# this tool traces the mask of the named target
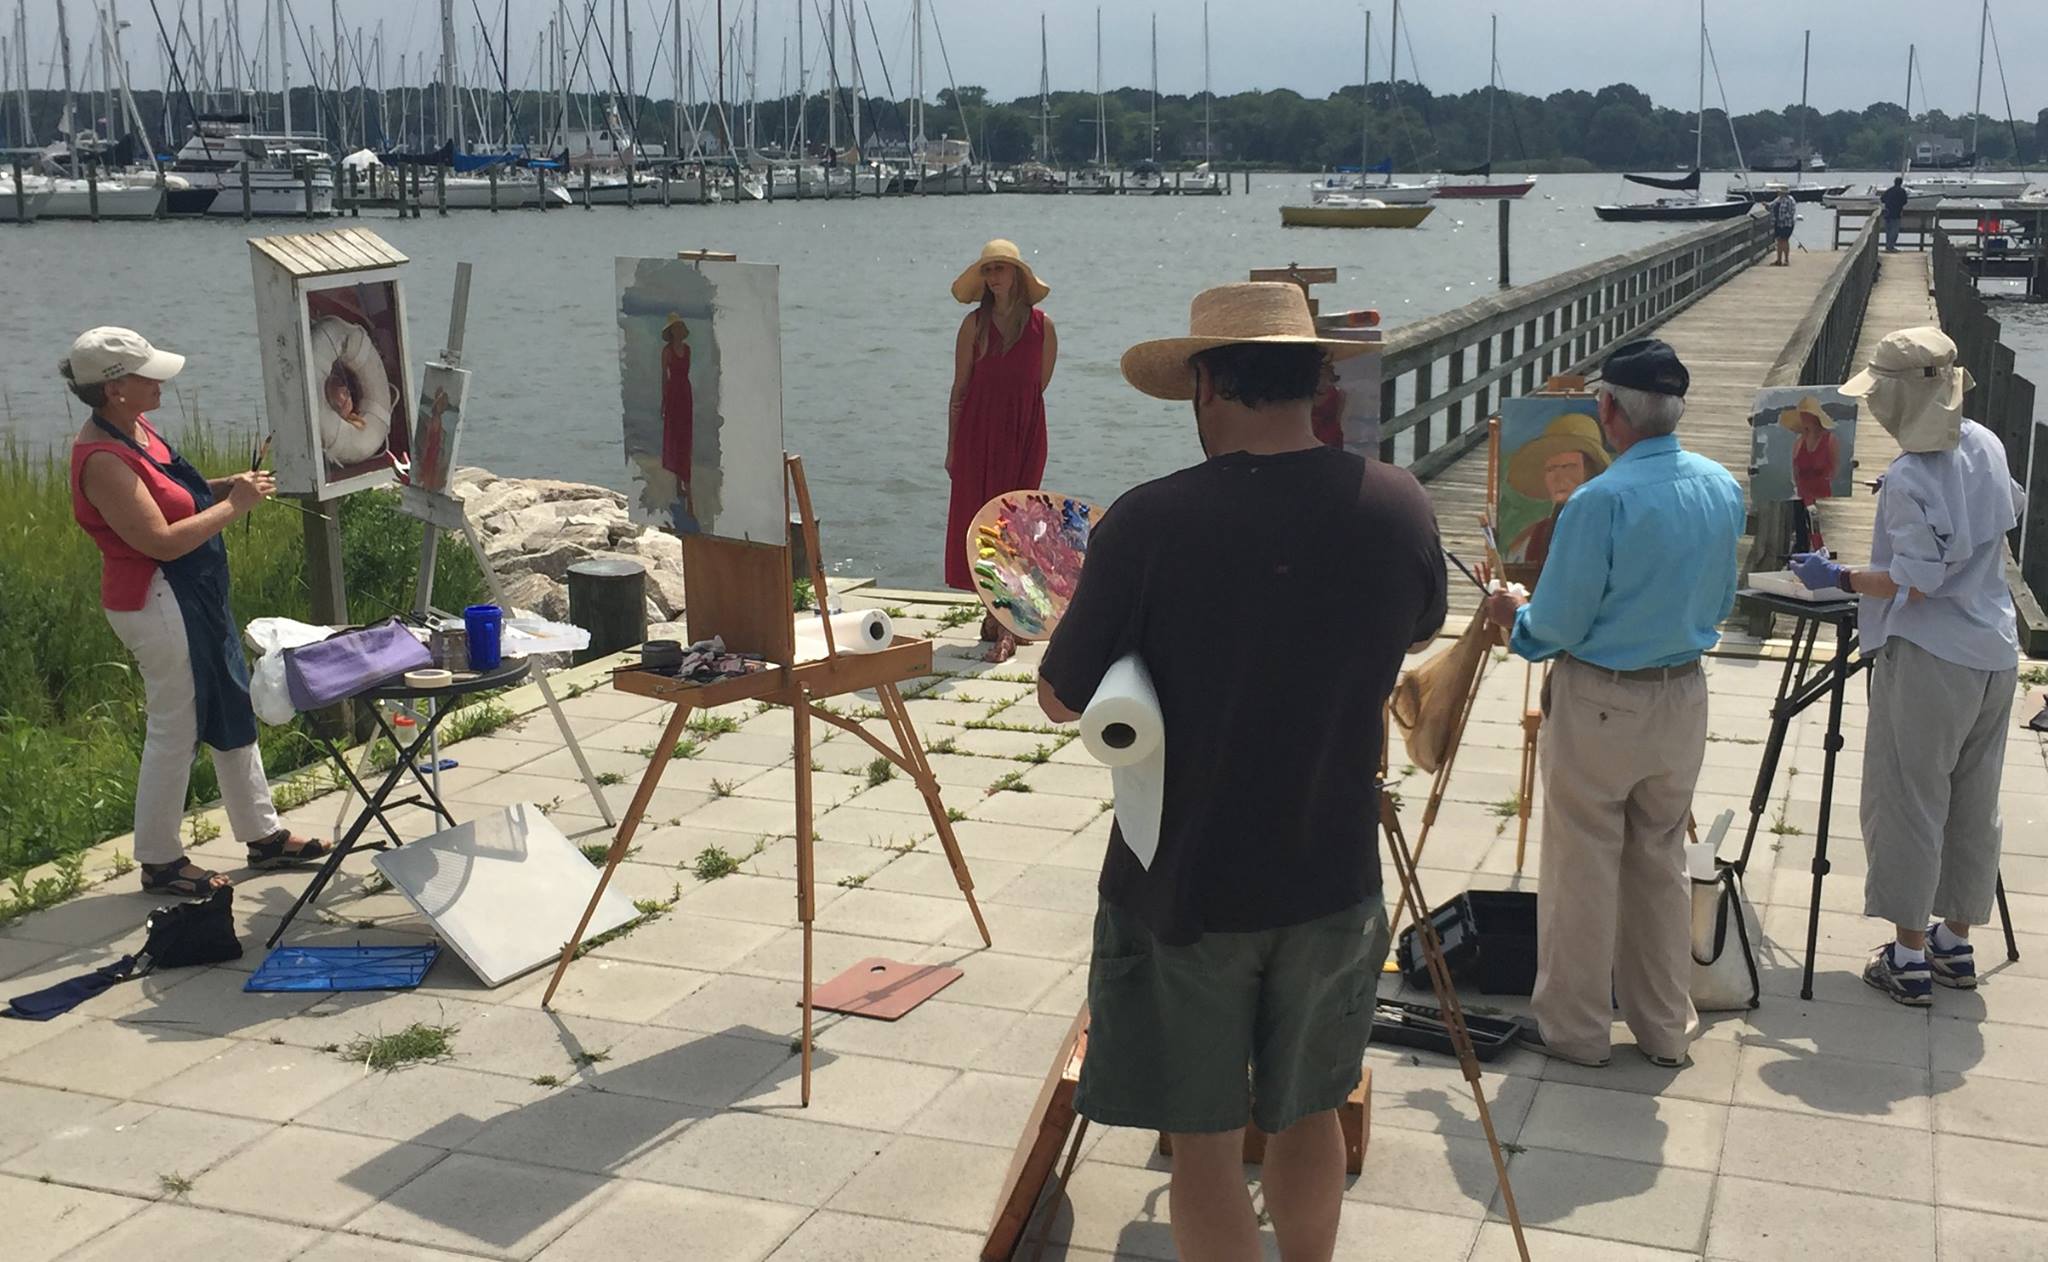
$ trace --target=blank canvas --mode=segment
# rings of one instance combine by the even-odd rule
[[[494,987],[559,958],[596,886],[600,872],[534,804],[522,803],[373,857],[374,866],[409,899],[457,954],[487,986]],[[629,900],[608,889],[585,932],[586,941],[632,920],[637,913]]]

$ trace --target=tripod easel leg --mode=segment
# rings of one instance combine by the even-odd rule
[[[964,856],[959,847],[935,777],[899,690],[895,684],[884,684],[876,689],[878,697],[925,803],[944,851],[985,947],[992,945],[992,938],[974,894],[974,883]]]
[[[1469,1084],[1492,1157],[1503,1202],[1522,1262],[1530,1258],[1504,1155],[1492,1122],[1483,1087],[1481,1070],[1433,922],[1427,915],[1418,915],[1416,926],[1437,1002],[1463,1074]],[[1419,873],[1393,804],[1381,795],[1382,822],[1404,898],[1419,907],[1426,906],[1419,885]]]
[[[800,1098],[803,1106],[808,1107],[811,1095],[815,894],[814,889],[813,783],[812,776],[809,695],[800,690],[790,705],[793,729],[798,916],[802,931],[803,970]]]
[[[1517,874],[1523,871],[1537,781],[1538,763],[1538,745],[1543,718],[1541,706],[1530,706],[1531,685],[1538,666],[1530,662],[1525,671],[1522,726],[1523,738],[1520,779],[1517,804],[1518,825],[1515,866]],[[1546,661],[1542,667],[1547,690],[1550,666]]]
[[[1810,1000],[1824,878],[1832,870],[1827,851],[1837,759],[1843,744],[1841,726],[1852,648],[1852,633],[1847,623],[1838,623],[1832,682],[1828,690],[1829,720],[1823,746],[1823,765],[1814,854],[1811,866],[1812,886],[1806,949],[1803,964],[1800,998]]]
[[[1445,755],[1434,777],[1430,794],[1425,804],[1421,826],[1414,848],[1415,856],[1423,853],[1448,789],[1448,785],[1463,738],[1484,680],[1492,648],[1489,644],[1479,658],[1470,686],[1462,700],[1455,726],[1448,740]],[[1403,919],[1412,910],[1419,920],[1428,917],[1428,907],[1411,904],[1408,891],[1405,887],[1390,922],[1389,936],[1398,935]],[[1384,788],[1381,802],[1386,805]]]
[[[543,1009],[550,1003],[569,964],[573,960],[618,864],[622,861],[681,736],[692,709],[686,702],[675,706],[652,759],[637,788],[624,821],[619,827],[607,854],[604,869],[573,935],[566,944],[542,999]]]

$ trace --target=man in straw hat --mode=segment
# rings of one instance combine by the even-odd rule
[[[1537,1022],[1523,1041],[1543,1053],[1595,1068],[1608,1062],[1615,1001],[1644,1055],[1659,1067],[1679,1067],[1698,1023],[1690,997],[1690,893],[1682,852],[1707,731],[1707,690],[1699,661],[1732,608],[1736,587],[1736,550],[1745,519],[1744,493],[1724,467],[1681,449],[1675,434],[1690,376],[1671,347],[1653,338],[1623,344],[1604,363],[1596,403],[1599,428],[1618,455],[1607,470],[1575,491],[1559,515],[1541,582],[1530,600],[1504,592],[1488,599],[1488,615],[1511,630],[1511,650],[1528,659],[1558,661],[1545,686],[1544,823],[1539,866],[1538,973],[1531,1005]]]
[[[1583,413],[1572,413],[1556,418],[1543,433],[1517,450],[1508,465],[1509,486],[1528,499],[1551,501],[1552,513],[1523,530],[1511,544],[1506,559],[1540,567],[1547,556],[1557,519],[1575,489],[1607,468],[1611,458],[1603,443],[1597,419]]]
[[[1867,859],[1865,910],[1895,926],[1895,939],[1878,948],[1863,974],[1865,981],[1904,1005],[1929,1006],[1934,982],[1964,990],[1976,986],[1969,927],[1987,922],[1994,902],[2001,844],[2000,783],[2019,660],[2015,609],[2005,577],[2005,538],[2024,512],[2024,490],[2010,477],[2005,448],[1992,432],[1960,415],[1971,374],[1956,364],[1956,346],[1938,327],[1894,331],[1880,341],[1868,366],[1841,388],[1858,399],[1903,449],[1887,470],[1879,490],[1869,568],[1851,570],[1818,553],[1795,556],[1790,567],[1810,589],[1838,588],[1858,595],[1861,648],[1872,658],[1861,811]]]
[[[1194,298],[1188,337],[1140,343],[1122,357],[1125,379],[1153,398],[1192,402],[1204,462],[1126,492],[1096,527],[1077,589],[1041,664],[1040,703],[1054,721],[1074,721],[1114,662],[1134,653],[1150,672],[1167,734],[1159,843],[1148,867],[1113,832],[1100,880],[1088,995],[1093,1025],[1075,1107],[1098,1123],[1160,1130],[1173,1136],[1172,1227],[1182,1258],[1237,1261],[1260,1256],[1259,1227],[1242,1179],[1243,1128],[1252,1120],[1270,1136],[1262,1169],[1266,1204],[1284,1258],[1331,1258],[1346,1168],[1337,1111],[1358,1082],[1388,936],[1376,850],[1377,783],[1383,708],[1409,646],[1433,637],[1446,616],[1445,570],[1430,500],[1408,472],[1319,444],[1310,413],[1326,356],[1343,359],[1368,348],[1320,338],[1299,287],[1282,283],[1224,285]]]

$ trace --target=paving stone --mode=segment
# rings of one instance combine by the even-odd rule
[[[813,981],[819,985],[861,961],[874,957],[903,959],[918,948],[914,942],[854,935],[821,927],[813,931]],[[792,928],[780,932],[760,948],[732,967],[733,974],[800,982],[803,972],[802,931]]]
[[[1967,1075],[1938,1070],[1933,1077],[1934,1128],[1940,1132],[2035,1143],[2048,1133],[2048,1086],[2013,1081],[1974,1073]]]
[[[813,1207],[822,1205],[893,1140],[889,1134],[824,1124],[815,1120],[733,1110],[712,1116],[669,1138],[627,1164],[621,1172],[635,1179],[695,1187]]]
[[[1965,1072],[2040,1084],[2048,1084],[2048,1063],[2041,1055],[2040,1031],[2020,1026],[1941,1019],[1933,1024],[1933,1068],[1939,1071]]]
[[[1464,1258],[1472,1246],[1479,1224],[1468,1218],[1352,1201],[1342,1206],[1338,1229],[1336,1256],[1342,1258]],[[1262,1233],[1270,1250],[1278,1248],[1269,1231]]]
[[[988,904],[981,908],[995,947],[1009,953],[1075,961],[1086,960],[1092,938],[1093,916],[1012,905]],[[971,916],[962,911],[939,940],[950,946],[977,947],[983,944]]]
[[[584,1072],[584,1079],[606,1091],[706,1109],[722,1109],[768,1089],[772,1078],[785,1072],[793,1082],[797,1068],[788,1040],[756,1030],[719,1034],[651,1028],[628,1037],[611,1049],[611,1060]]]
[[[1913,1259],[1935,1257],[1935,1210],[1930,1205],[1815,1190],[1784,1183],[1723,1176],[1717,1187],[1706,1252],[1707,1258],[1763,1262],[1807,1262],[1816,1257]]]
[[[124,1102],[52,1129],[44,1142],[9,1159],[2,1168],[8,1173],[143,1197],[161,1195],[160,1176],[195,1177],[275,1128],[271,1124],[211,1114]]]
[[[1085,966],[1074,962],[1008,954],[997,950],[939,945],[922,949],[910,961],[921,964],[941,963],[962,969],[962,977],[942,991],[949,1002],[1015,1010],[1030,1010],[1078,970],[1085,975]]]
[[[1940,1256],[1955,1259],[1968,1259],[1972,1262],[2033,1262],[2048,1255],[2048,1222],[1975,1212],[1944,1206],[1937,1210]]]
[[[714,1034],[740,1028],[761,1037],[791,1037],[801,1029],[801,984],[797,981],[734,975],[719,976],[683,1000],[651,1018],[654,1025]]]
[[[695,1189],[626,1181],[615,1188],[587,1215],[538,1255],[538,1262],[613,1262],[617,1259],[659,1257],[718,1259],[722,1262],[754,1262],[769,1255],[805,1217],[802,1209]]]
[[[116,1101],[110,1098],[24,1084],[0,1082],[0,1161],[41,1144],[61,1127],[87,1119],[114,1106]]]
[[[1084,826],[1102,814],[1100,798],[1071,797],[1042,792],[1023,793],[996,792],[965,808],[969,819],[1022,825],[1071,832]]]
[[[833,1051],[953,1067],[967,1063],[989,1047],[1003,1040],[1020,1017],[1016,1014],[948,1002],[942,996],[929,1001],[895,1022],[855,1016],[834,1016],[815,1033],[816,1045]]]
[[[452,996],[413,992],[346,992],[328,996],[296,1015],[267,1028],[266,1035],[277,1037],[292,1045],[311,1048],[345,1047],[359,1038],[399,1032],[416,1023],[455,1028],[458,1055],[464,1051],[462,1032],[475,1026],[496,1009],[491,1006]]]
[[[866,888],[953,898],[961,897],[955,872],[936,839],[921,841],[919,850],[896,855],[866,881]],[[1024,865],[993,860],[968,858],[967,866],[978,900],[987,900],[989,892],[1026,870]]]
[[[349,1230],[393,1239],[509,1258],[530,1258],[592,1209],[605,1181],[593,1176],[455,1153],[350,1222]]]
[[[985,1226],[969,1232],[828,1211],[812,1215],[771,1257],[771,1262],[960,1262],[977,1256],[985,1235]]]
[[[1746,1106],[1785,1109],[1926,1130],[1930,1127],[1929,1073],[1924,1069],[1811,1055],[1753,1046],[1742,1049],[1733,1103]]]
[[[1041,1087],[1041,1079],[970,1071],[954,1081],[907,1125],[908,1134],[1014,1150]]]
[[[1559,1230],[1668,1249],[1696,1250],[1704,1236],[1714,1185],[1713,1174],[1587,1155],[1532,1149],[1511,1159],[1509,1171],[1524,1222]]]
[[[799,1060],[791,1053],[771,1077],[763,1079],[733,1102],[738,1107],[789,1114],[854,1128],[898,1133],[958,1076],[959,1070],[823,1051],[814,1054],[811,1106],[805,1110],[801,1104]]]
[[[2044,1203],[2041,1192],[2048,1183],[2048,1149],[2042,1148],[2037,1135],[2032,1143],[2018,1143],[1947,1134],[1933,1137],[1934,1196],[1940,1205],[2048,1220],[2048,1203]]]
[[[1098,905],[1097,876],[1091,871],[1042,864],[1028,869],[986,896],[988,902],[1026,906],[1092,916]]]
[[[828,1203],[835,1210],[970,1230],[986,1228],[1009,1162],[1009,1153],[1003,1149],[909,1136],[897,1140],[869,1163]]]
[[[175,1204],[157,1204],[127,1218],[66,1256],[66,1262],[131,1262],[137,1258],[190,1259],[232,1258],[239,1262],[285,1262],[317,1237],[315,1232],[302,1227]]]
[[[576,960],[566,972],[549,1005],[555,1011],[642,1025],[712,980],[712,973],[601,957]],[[529,986],[508,1003],[517,1007],[538,1008],[546,986]]]
[[[7,1206],[9,1262],[48,1262],[75,1246],[101,1236],[128,1217],[144,1210],[147,1204],[134,1199],[29,1179],[0,1176],[0,1204]]]
[[[30,939],[0,936],[0,978],[13,976],[55,959],[65,953],[66,948],[58,944],[38,942]]]
[[[215,1049],[204,1037],[163,1028],[135,1026],[93,1019],[0,1063],[0,1078],[63,1089],[90,1091],[143,1089],[213,1056]]]
[[[520,1108],[501,1115],[462,1146],[466,1152],[598,1174],[616,1172],[647,1151],[671,1139],[703,1115],[696,1110],[663,1101],[584,1088],[558,1090]]]
[[[672,914],[713,916],[727,919],[786,926],[796,922],[796,894],[792,882],[781,878],[753,876],[738,872],[687,891]],[[827,907],[846,891],[827,885],[816,888],[814,906],[819,909]]]
[[[1743,1042],[1782,1049],[1919,1067],[1929,1064],[1931,1034],[1927,1018],[1886,1000],[1881,1007],[1801,1000],[1793,997],[1768,1004],[1746,1015]]]
[[[1935,1158],[1931,1136],[1878,1124],[1769,1109],[1737,1107],[1730,1112],[1722,1167],[1734,1173],[1770,1171],[1773,1180],[1852,1193],[1882,1187],[1888,1198],[1906,1201],[1932,1201],[1934,1183],[1897,1177],[1901,1169],[1925,1169]]]
[[[139,944],[147,915],[163,898],[141,894],[139,888],[124,881],[91,892],[25,918],[9,931],[9,937],[52,945],[87,946],[131,936]]]
[[[1398,1047],[1369,1047],[1366,1061],[1372,1070],[1373,1125],[1483,1139],[1484,1135],[1470,1089],[1454,1059],[1420,1054]],[[1487,1065],[1481,1080],[1496,1134],[1504,1140],[1517,1140],[1540,1086],[1535,1076],[1504,1072]]]
[[[283,1126],[218,1165],[197,1180],[189,1196],[193,1204],[333,1229],[391,1193],[444,1156],[438,1149],[295,1126]]]
[[[274,1122],[287,1121],[359,1082],[364,1077],[361,1066],[343,1062],[336,1056],[286,1044],[277,1046],[265,1041],[215,1042],[208,1045],[214,1053],[193,1067],[134,1093],[135,1099],[203,1111],[224,1112]]]
[[[1072,1026],[1074,1014],[1046,1014],[1032,1013],[1021,1017],[1012,1029],[1009,1037],[991,1046],[974,1059],[966,1068],[1044,1079],[1068,1029]]]
[[[1361,1175],[1347,1187],[1346,1199],[1477,1219],[1483,1216],[1494,1195],[1496,1181],[1489,1150],[1483,1141],[1389,1128],[1374,1130]],[[1515,1184],[1520,1194],[1519,1174]]]
[[[951,898],[858,888],[833,901],[828,909],[819,913],[818,925],[834,932],[922,944],[936,940],[956,918],[963,914],[964,901],[957,893]]]
[[[1049,1236],[1077,1247],[1113,1253],[1117,1258],[1141,1258],[1169,1262],[1177,1256],[1171,1233],[1167,1172],[1105,1164],[1096,1165],[1083,1161],[1069,1185],[1068,1200],[1053,1218]]]
[[[1698,1252],[1654,1249],[1638,1244],[1610,1241],[1532,1227],[1525,1224],[1524,1235],[1531,1262],[1680,1262],[1700,1258]],[[1470,1262],[1516,1262],[1520,1258],[1511,1227],[1506,1222],[1488,1221],[1482,1228],[1470,1255]]]
[[[356,1070],[357,1083],[298,1116],[297,1123],[349,1133],[452,1149],[466,1143],[494,1119],[544,1098],[548,1089],[514,1078],[448,1065],[412,1065],[391,1073],[364,1075]]]
[[[416,1244],[403,1244],[364,1236],[341,1233],[329,1233],[310,1249],[296,1258],[293,1262],[466,1262],[476,1255],[453,1253],[429,1248]]]
[[[1529,1148],[1546,1148],[1680,1168],[1712,1171],[1718,1167],[1729,1110],[1725,1106],[1623,1091],[1609,1091],[1557,1082],[1544,1082],[1515,1141]]]
[[[1037,827],[969,818],[955,824],[955,835],[962,852],[972,864],[987,859],[1031,865],[1043,862],[1071,839],[1071,831],[1045,827]]]

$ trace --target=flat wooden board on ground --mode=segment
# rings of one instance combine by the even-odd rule
[[[873,956],[860,961],[815,989],[813,1008],[888,1021],[896,1021],[963,976],[962,970],[949,966],[912,964]]]

